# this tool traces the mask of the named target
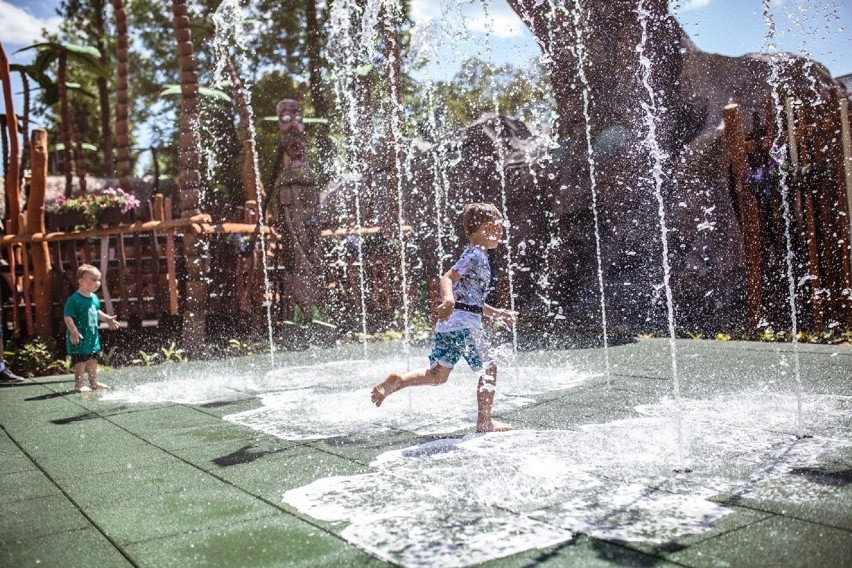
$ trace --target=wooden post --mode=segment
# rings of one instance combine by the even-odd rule
[[[839,316],[846,326],[852,325],[852,279],[852,255],[850,249],[850,215],[852,211],[849,204],[852,194],[850,190],[850,165],[848,161],[848,138],[849,134],[848,121],[848,100],[844,97],[841,102],[836,88],[831,88],[830,93],[830,105],[831,159],[833,166],[835,212],[833,216],[834,224],[833,228],[837,233],[837,243],[839,250],[839,264],[838,268],[840,281],[838,290],[833,291],[833,297],[837,298]]]
[[[47,132],[43,129],[34,129],[31,134],[30,159],[32,174],[27,210],[26,226],[29,233],[45,233],[44,206],[47,183],[48,167]],[[47,242],[32,242],[30,247],[33,269],[33,292],[35,307],[34,333],[37,337],[46,338],[52,336],[54,323],[51,317],[50,273],[52,268]]]
[[[811,183],[801,186],[804,224],[808,262],[809,285],[812,290],[810,304],[814,331],[821,331],[823,326],[824,303],[822,296],[817,292],[822,288],[823,276],[819,260],[819,245],[817,223],[817,208]],[[814,130],[808,122],[806,108],[800,108],[797,113],[798,136],[801,142],[802,151],[800,155],[800,161],[803,166],[813,165],[815,161],[813,151],[816,143],[813,139]]]
[[[178,314],[178,296],[176,274],[175,245],[174,240],[174,229],[169,229],[166,233],[166,264],[167,268],[168,308],[168,313],[173,316]],[[172,210],[171,197],[166,197],[165,201],[164,216],[165,220],[171,220],[172,216],[171,212]]]
[[[735,193],[740,214],[740,226],[742,234],[745,257],[746,280],[747,326],[750,331],[756,330],[762,314],[761,249],[760,226],[756,198],[743,188],[743,177],[746,167],[746,142],[742,127],[738,104],[729,104],[724,107],[723,111],[725,134],[735,185]]]
[[[799,162],[797,142],[795,134],[795,117],[793,107],[793,97],[787,97],[785,101],[785,106],[787,123],[788,145],[793,167],[798,166]]]
[[[9,137],[9,161],[7,174],[5,178],[6,212],[8,223],[6,229],[7,234],[19,234],[20,196],[20,182],[19,167],[20,161],[18,141],[17,119],[14,110],[10,79],[9,63],[1,43],[0,45],[0,80],[3,84],[3,92],[6,120]]]

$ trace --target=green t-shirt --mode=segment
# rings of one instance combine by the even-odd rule
[[[81,355],[91,355],[101,351],[101,345],[98,326],[99,322],[99,309],[100,303],[95,293],[88,297],[82,295],[79,291],[75,291],[67,300],[64,307],[64,316],[72,318],[82,338],[78,344],[74,345],[71,341],[70,331],[66,329],[66,346],[68,354]]]

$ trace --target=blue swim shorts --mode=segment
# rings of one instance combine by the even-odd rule
[[[490,367],[494,364],[492,359],[488,337],[481,328],[469,328],[465,329],[443,332],[435,332],[432,350],[429,356],[430,365],[433,369],[438,364],[452,369],[458,360],[463,357],[473,371],[480,371],[485,367]]]

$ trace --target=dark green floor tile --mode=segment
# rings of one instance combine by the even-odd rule
[[[103,535],[94,529],[79,529],[6,544],[0,546],[0,565],[11,567],[37,566],[71,568],[87,568],[100,567],[119,568],[133,565]]]
[[[772,514],[743,508],[731,507],[732,512],[715,522],[709,529],[694,535],[684,535],[669,542],[661,543],[630,542],[626,545],[632,548],[655,556],[666,557],[694,545],[742,528],[772,516]]]
[[[436,435],[424,435],[398,430],[387,431],[375,434],[360,436],[348,436],[305,442],[305,445],[316,448],[321,451],[337,455],[346,459],[367,465],[377,456],[388,451],[414,446],[439,439],[453,438],[457,439],[472,432],[473,424],[471,430],[462,432]]]
[[[3,505],[3,511],[0,517],[0,542],[7,543],[18,540],[22,540],[65,531],[89,527],[90,524],[77,508],[62,495],[53,495]]]
[[[220,417],[232,414],[254,410],[262,406],[262,402],[258,397],[249,394],[239,395],[235,394],[235,398],[228,400],[195,405],[186,405],[204,413]]]
[[[126,547],[128,553],[139,566],[157,568],[180,568],[226,566],[235,568],[290,567],[366,567],[389,566],[348,545],[340,539],[289,515],[282,513],[277,515],[193,532],[172,537],[134,544]]]
[[[580,536],[571,541],[548,548],[524,552],[513,556],[479,564],[483,568],[530,568],[534,566],[598,568],[613,567],[646,567],[673,568],[677,565],[654,556],[604,541],[584,536]]]
[[[212,444],[198,445],[173,450],[173,454],[205,471],[217,471],[222,468],[242,464],[252,463],[267,456],[281,452],[300,444],[296,442],[288,441],[261,434],[255,432],[253,436],[217,442]]]
[[[171,461],[167,463],[160,463],[109,472],[87,480],[81,479],[73,483],[63,483],[70,497],[82,507],[86,509],[111,505],[122,506],[136,506],[136,503],[144,502],[153,496],[190,490],[197,490],[205,487],[214,488],[222,486],[215,479],[194,467],[178,461]]]
[[[807,474],[793,475],[761,482],[754,494],[736,495],[721,495],[717,500],[722,503],[731,503],[769,513],[789,516],[846,529],[852,531],[852,489],[848,469],[840,472],[818,470],[808,471]]]
[[[144,432],[178,430],[217,422],[218,420],[214,417],[187,406],[176,404],[151,408],[145,408],[137,412],[120,413],[110,418],[112,421],[132,432],[140,431]]]
[[[282,496],[285,491],[306,485],[317,479],[333,476],[353,475],[367,472],[369,468],[362,466],[347,459],[308,447],[291,447],[278,452],[266,455],[251,463],[232,465],[211,470],[212,473],[255,495],[262,497],[282,507],[291,508],[282,501]]]
[[[278,514],[278,510],[237,489],[218,482],[215,487],[203,486],[171,493],[153,494],[133,503],[116,503],[89,508],[87,512],[97,526],[119,544],[124,545],[226,524]]]
[[[95,454],[89,454],[91,459],[73,459],[68,456],[59,456],[49,459],[45,458],[41,460],[40,464],[48,475],[61,485],[73,489],[82,485],[107,483],[113,472],[124,472],[155,465],[167,469],[173,464],[181,461],[169,454],[153,448],[142,451],[127,452],[120,448],[116,448],[107,458],[102,459]]]
[[[122,448],[127,452],[144,451],[146,443],[135,436],[124,431],[103,419],[98,419],[75,424],[61,425],[53,425],[31,430],[20,441],[36,460],[53,457],[62,454],[84,458],[89,454],[111,454],[117,448]]]
[[[166,450],[174,452],[183,449],[204,446],[216,445],[224,442],[246,440],[250,440],[257,436],[257,432],[251,429],[216,419],[219,422],[205,423],[201,422],[197,425],[187,428],[144,432],[138,434],[144,439]]]
[[[19,451],[20,452],[3,454],[0,458],[0,475],[28,472],[37,470],[37,468],[29,458]]]
[[[769,567],[802,568],[848,568],[852,559],[852,532],[779,516],[775,516],[714,539],[710,539],[669,556],[673,560],[694,567],[716,567],[765,568]]]
[[[47,478],[38,469],[24,472],[0,474],[0,506],[4,506],[9,503],[17,501],[23,501],[35,498],[56,495],[61,495],[61,491]]]

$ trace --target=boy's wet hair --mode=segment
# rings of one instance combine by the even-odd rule
[[[499,210],[493,204],[487,203],[473,203],[465,206],[462,216],[462,222],[465,233],[469,236],[476,232],[483,224],[490,221],[501,220],[503,217]]]
[[[96,267],[92,265],[88,264],[83,264],[78,267],[77,272],[77,280],[82,279],[84,275],[89,274],[100,276],[101,274],[100,270]]]

